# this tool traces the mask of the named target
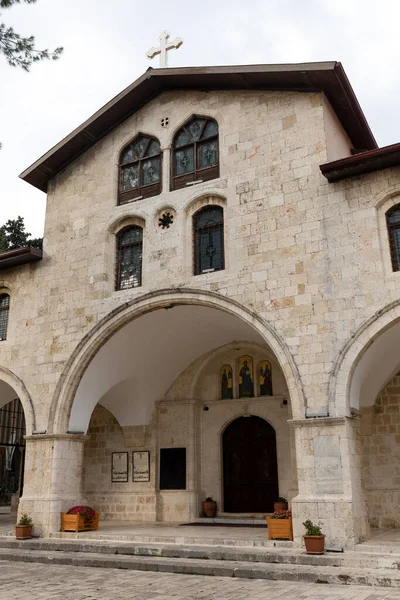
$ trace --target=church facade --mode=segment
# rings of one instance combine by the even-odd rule
[[[29,248],[0,254],[0,407],[19,397],[26,421],[24,484],[19,510],[33,515],[37,531],[45,535],[60,528],[60,511],[85,502],[101,510],[105,519],[150,522],[193,522],[202,514],[202,499],[211,496],[217,501],[219,515],[267,514],[278,496],[288,497],[293,514],[295,540],[300,541],[305,518],[322,522],[328,546],[350,548],[370,535],[370,527],[400,527],[400,475],[400,148],[393,146],[379,149],[340,63],[173,69],[151,69],[20,176],[48,194],[43,253]]]

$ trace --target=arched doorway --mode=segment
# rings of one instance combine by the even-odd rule
[[[12,496],[17,493],[22,494],[23,480],[23,469],[25,445],[24,437],[25,433],[25,421],[24,414],[21,402],[17,398],[0,407],[0,503],[4,505],[10,505]]]
[[[278,477],[275,429],[268,423],[256,415],[237,418],[225,430],[222,437],[223,451],[224,512],[237,513],[264,513],[273,511],[273,502],[278,498]]]

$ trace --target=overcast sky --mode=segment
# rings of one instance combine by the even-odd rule
[[[35,63],[29,73],[8,66],[0,54],[0,140],[4,146],[0,153],[0,224],[20,214],[24,216],[28,231],[37,237],[43,234],[46,195],[17,178],[20,173],[151,66],[158,67],[158,58],[151,61],[145,58],[145,51],[158,44],[158,34],[166,28],[173,36],[184,37],[184,44],[180,49],[169,53],[170,66],[184,66],[299,62],[336,60],[342,63],[380,146],[400,141],[400,120],[398,114],[400,83],[398,27],[400,20],[400,0],[203,0],[199,2],[187,0],[38,0],[36,5],[23,4],[2,12],[0,18],[23,35],[35,34],[38,48],[64,46],[64,55],[56,62]]]

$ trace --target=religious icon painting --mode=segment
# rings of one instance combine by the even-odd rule
[[[227,399],[233,399],[233,374],[232,369],[230,365],[225,365],[221,368],[220,377],[220,396],[222,400]]]
[[[239,358],[238,372],[239,374],[239,397],[253,397],[254,395],[253,363],[252,357],[248,355],[245,355]]]
[[[260,396],[273,396],[272,387],[272,376],[271,363],[266,360],[261,362],[260,366],[259,375],[260,392]]]

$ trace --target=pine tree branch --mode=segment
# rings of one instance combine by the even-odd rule
[[[6,27],[5,23],[0,23],[0,53],[4,54],[6,60],[10,66],[19,67],[28,72],[32,63],[48,59],[53,60],[57,60],[63,52],[63,48],[59,47],[52,51],[47,49],[39,50],[35,47],[35,36],[25,37],[21,36],[11,27]],[[9,8],[15,4],[20,4],[21,0],[4,0],[0,0],[0,8]],[[35,3],[37,0],[23,0],[21,1],[28,4]]]

